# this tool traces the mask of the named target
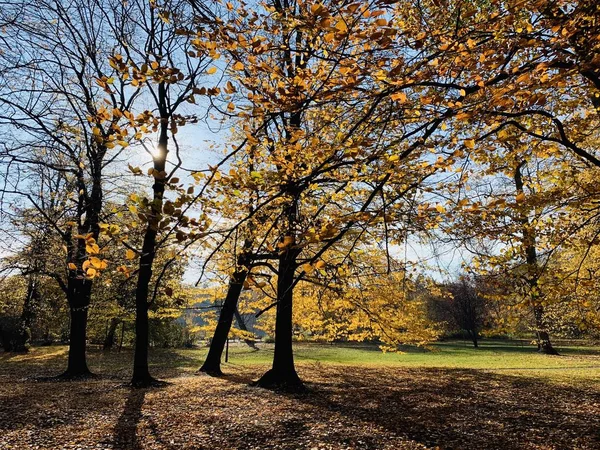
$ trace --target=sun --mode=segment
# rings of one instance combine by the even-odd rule
[[[159,147],[157,143],[151,142],[147,142],[142,144],[145,151],[155,159],[159,158],[161,156],[161,152]]]

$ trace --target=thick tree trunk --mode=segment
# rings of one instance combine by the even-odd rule
[[[67,370],[58,377],[68,379],[89,377],[93,375],[88,368],[86,358],[86,334],[89,308],[93,281],[86,278],[82,265],[88,259],[87,240],[80,237],[76,238],[77,243],[74,247],[69,233],[66,242],[68,248],[69,260],[80,269],[70,269],[66,289],[67,299],[70,310],[69,352]],[[84,223],[78,226],[78,235],[90,235],[97,243],[100,232],[100,214],[103,202],[102,179],[102,156],[107,148],[98,147],[98,156],[91,162],[92,186],[89,199],[85,199],[86,184],[82,166],[80,167],[77,178],[80,191],[77,209],[77,216],[79,221],[85,216]]]
[[[13,348],[12,341],[13,343],[10,327],[3,323],[0,323],[0,344],[3,348],[5,352],[12,352]]]
[[[70,323],[69,346],[68,363],[66,371],[59,377],[64,378],[81,378],[88,377],[92,375],[87,365],[86,354],[86,343],[87,339],[86,335],[88,315],[88,309],[90,301],[91,287],[92,281],[80,278],[72,277],[69,281],[68,301],[70,309]]]
[[[86,356],[86,333],[88,313],[87,308],[78,309],[72,307],[70,311],[71,317],[69,354],[68,357],[68,366],[66,371],[62,376],[74,378],[79,377],[84,377],[90,375],[91,373],[87,365]]]
[[[235,271],[231,279],[226,297],[219,316],[219,320],[212,339],[207,357],[199,371],[215,376],[223,375],[220,367],[222,355],[232,323],[234,314],[235,314],[239,297],[242,291],[244,282],[248,274],[248,270],[244,263],[246,261],[241,261],[238,270]]]
[[[295,249],[288,249],[280,256],[279,263],[277,290],[277,302],[275,333],[275,348],[272,368],[261,377],[255,384],[260,387],[278,389],[288,391],[304,391],[304,386],[295,369],[292,342],[293,333],[292,322],[293,300],[293,285],[295,280],[296,260],[299,251]]]
[[[109,326],[103,345],[103,350],[107,351],[112,349],[115,343],[116,330],[120,322],[120,319],[113,317],[110,322]]]

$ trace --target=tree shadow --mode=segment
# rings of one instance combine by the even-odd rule
[[[473,370],[443,369],[422,369],[397,373],[401,376],[393,376],[394,371],[365,370],[356,373],[349,371],[340,371],[328,382],[311,383],[311,394],[292,397],[312,409],[319,409],[325,414],[342,418],[345,422],[365,425],[357,430],[336,430],[331,435],[331,443],[340,442],[352,447],[369,441],[369,433],[362,434],[359,430],[377,427],[392,436],[443,449],[462,448],[496,448],[511,449],[534,448],[600,448],[600,393],[575,388],[553,385],[529,378],[486,373]]]
[[[113,433],[113,445],[117,448],[121,449],[140,450],[143,448],[137,432],[138,425],[143,416],[142,409],[147,389],[130,389],[125,405],[121,414],[117,420]]]

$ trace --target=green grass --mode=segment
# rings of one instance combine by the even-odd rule
[[[297,363],[322,364],[336,364],[362,366],[378,366],[411,368],[449,368],[482,370],[507,374],[522,375],[553,380],[559,382],[589,382],[600,383],[600,347],[582,346],[558,346],[561,356],[551,356],[538,354],[534,346],[523,343],[514,343],[502,341],[483,341],[478,349],[462,342],[455,341],[435,344],[428,348],[404,347],[401,353],[382,353],[376,346],[355,344],[335,344],[295,343],[295,359]],[[272,345],[264,345],[260,351],[254,351],[243,345],[231,345],[228,363],[242,365],[269,365],[273,354]],[[206,352],[205,348],[191,350],[176,350],[177,355],[186,360],[201,361]],[[226,371],[227,364],[223,364]]]
[[[405,347],[398,353],[382,353],[376,346],[357,344],[339,344],[295,343],[295,358],[300,367],[305,364],[346,365],[375,367],[428,368],[448,368],[482,370],[510,375],[528,376],[568,384],[584,382],[600,383],[600,347],[582,346],[558,346],[561,356],[538,355],[534,346],[523,343],[484,340],[478,349],[460,341],[437,343],[427,348]],[[192,349],[151,349],[151,369],[171,375],[194,372],[201,364],[207,352],[206,348]],[[20,366],[24,364],[46,371],[60,371],[64,364],[67,350],[64,346],[36,347],[29,355],[0,356],[0,364],[10,367],[11,363]],[[132,353],[131,349],[124,349],[122,353],[112,352],[108,354],[92,349],[89,353],[89,364],[92,370],[127,377],[131,367]],[[272,362],[273,344],[261,344],[261,350],[255,351],[243,344],[230,345],[229,363],[223,364],[224,371],[229,366],[267,366]]]

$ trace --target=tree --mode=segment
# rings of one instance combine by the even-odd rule
[[[148,370],[148,312],[151,301],[150,286],[154,261],[162,242],[158,237],[160,231],[164,230],[167,236],[175,232],[182,241],[189,237],[179,232],[178,226],[190,223],[179,207],[185,200],[180,198],[174,202],[164,200],[167,183],[177,184],[178,179],[173,175],[182,163],[176,136],[179,127],[197,120],[194,116],[187,116],[179,112],[186,102],[194,102],[194,94],[201,91],[198,85],[198,78],[207,68],[208,61],[201,52],[196,53],[192,45],[193,33],[185,30],[191,23],[189,4],[182,0],[167,1],[163,4],[149,3],[139,0],[124,4],[120,2],[114,5],[113,12],[115,18],[113,25],[116,29],[122,22],[131,24],[132,28],[122,39],[111,57],[111,64],[117,71],[122,84],[131,80],[131,85],[142,89],[153,102],[155,108],[130,119],[132,126],[137,127],[143,132],[152,130],[158,133],[156,149],[153,153],[153,165],[149,172],[153,180],[151,198],[142,198],[138,203],[142,208],[138,215],[145,225],[144,238],[140,249],[127,249],[139,255],[139,265],[136,289],[136,340],[132,386],[145,387],[155,383]],[[175,154],[174,168],[167,168],[168,156],[171,151]],[[140,168],[131,168],[134,173],[141,173]],[[138,42],[145,42],[143,47],[138,46]],[[192,53],[196,56],[192,59],[187,53]],[[170,221],[175,222],[169,230]],[[169,138],[174,144],[169,146]]]
[[[478,348],[478,339],[485,323],[486,311],[486,302],[485,297],[480,294],[472,281],[462,277],[460,281],[448,285],[447,288],[451,296],[447,301],[446,305],[453,321],[458,328],[467,331],[473,343],[474,347]]]
[[[398,32],[382,17],[384,10],[371,11],[370,7],[311,4],[282,4],[275,2],[262,17],[244,12],[243,6],[233,10],[240,18],[212,35],[231,55],[231,65],[240,86],[229,88],[232,93],[240,88],[247,92],[250,104],[242,104],[239,117],[247,120],[244,128],[250,153],[247,157],[255,169],[245,180],[235,172],[240,184],[259,185],[264,196],[260,205],[250,215],[269,210],[267,227],[272,238],[259,237],[268,249],[260,259],[277,261],[276,318],[276,345],[273,367],[257,384],[265,386],[301,386],[293,364],[292,339],[293,289],[312,268],[334,244],[348,234],[357,233],[357,242],[370,224],[391,221],[394,202],[399,204],[416,189],[422,180],[447,163],[432,164],[417,160],[425,148],[442,138],[440,127],[445,118],[453,116],[457,112],[418,99],[435,86],[441,89],[457,89],[453,83],[430,84],[431,71],[426,64],[439,52],[437,48],[406,64],[393,56],[422,47],[420,40],[397,44],[393,39]],[[269,41],[256,32],[259,28],[269,34]],[[410,12],[402,10],[398,17],[410,16]],[[343,195],[349,196],[347,202],[338,202]]]
[[[106,14],[104,2],[62,2],[39,0],[32,2],[12,2],[2,10],[2,15],[9,24],[4,39],[11,42],[11,51],[2,53],[3,79],[0,121],[8,133],[2,156],[6,179],[10,181],[4,191],[6,195],[23,198],[44,218],[48,226],[63,242],[66,248],[62,272],[54,277],[64,291],[70,308],[71,324],[69,358],[65,378],[90,376],[85,357],[86,331],[93,279],[108,264],[99,258],[100,226],[104,197],[106,167],[131,140],[122,126],[127,120],[122,112],[131,108],[138,93],[122,84],[114,85],[114,69],[109,66],[108,55],[119,37],[114,35]],[[45,196],[52,201],[60,191],[67,198],[56,202],[60,209],[48,215]],[[33,179],[27,175],[39,169],[46,171],[47,181],[43,178]]]

